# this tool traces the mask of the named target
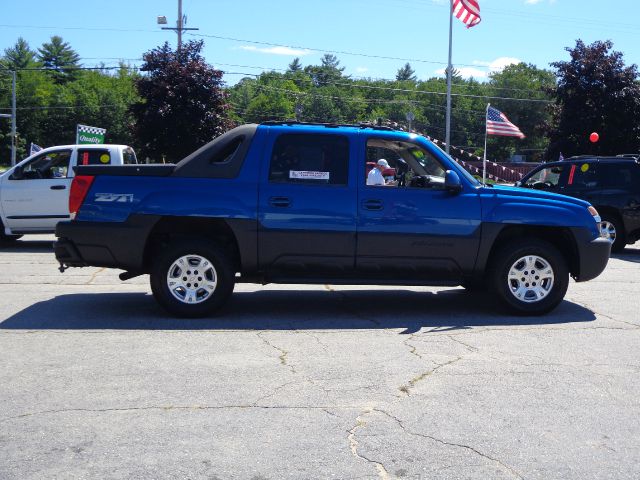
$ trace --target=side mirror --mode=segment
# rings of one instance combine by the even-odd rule
[[[445,189],[452,193],[457,193],[461,192],[463,188],[461,183],[460,178],[456,172],[451,170],[447,170],[445,174],[445,181],[444,183]]]
[[[24,167],[22,166],[16,166],[13,171],[9,178],[13,180],[18,180],[23,179],[23,173]]]
[[[516,187],[521,187],[522,185],[521,181],[516,181],[514,185]]]

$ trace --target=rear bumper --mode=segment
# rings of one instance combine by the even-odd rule
[[[579,256],[579,273],[575,278],[576,282],[581,282],[590,280],[598,276],[605,268],[609,260],[611,248],[611,242],[604,238],[597,238],[589,242],[581,242],[578,244]]]
[[[143,268],[144,252],[148,235],[159,218],[158,216],[144,216],[132,217],[123,223],[70,221],[59,222],[56,228],[56,235],[58,239],[54,244],[54,250],[56,258],[62,265],[73,267],[96,266],[122,269],[127,270],[139,270]]]

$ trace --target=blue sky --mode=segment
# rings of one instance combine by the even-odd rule
[[[448,47],[448,0],[339,0],[309,1],[273,0],[269,2],[253,0],[183,0],[183,9],[188,18],[187,27],[200,27],[192,35],[186,34],[184,39],[201,38],[205,40],[204,54],[208,62],[227,72],[224,79],[231,85],[247,73],[258,73],[266,69],[284,69],[298,55],[303,65],[318,64],[324,52],[335,52],[348,74],[358,77],[392,78],[408,58],[419,78],[426,79],[438,74],[446,66]],[[640,31],[632,21],[636,2],[621,0],[615,3],[571,0],[479,0],[483,21],[469,31],[454,17],[453,63],[464,75],[483,80],[488,73],[511,62],[524,61],[546,69],[552,61],[569,59],[565,47],[574,45],[578,37],[589,43],[598,40],[612,39],[615,49],[623,52],[626,64],[640,63]],[[113,0],[97,2],[82,0],[0,0],[0,50],[12,46],[20,35],[35,49],[54,35],[60,35],[79,53],[85,66],[93,66],[101,62],[114,66],[121,58],[134,65],[140,65],[141,54],[168,40],[175,47],[176,34],[162,30],[156,23],[156,15],[164,15],[173,26],[177,17],[177,0]]]

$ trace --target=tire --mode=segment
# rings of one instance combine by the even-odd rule
[[[617,217],[610,215],[603,215],[601,221],[600,227],[601,233],[612,241],[611,251],[614,253],[618,253],[624,250],[626,243],[626,237],[622,223]]]
[[[204,239],[185,238],[170,243],[160,254],[152,266],[150,278],[151,289],[157,302],[170,313],[178,317],[195,318],[206,316],[223,306],[233,291],[235,280],[235,272],[227,252]]]
[[[4,227],[4,226],[0,221],[0,245],[4,245],[4,246],[13,244],[17,240],[23,236],[21,235],[9,235],[5,234]]]
[[[540,315],[548,312],[555,308],[563,299],[567,290],[569,279],[569,273],[566,262],[558,250],[551,244],[546,241],[535,239],[521,239],[503,247],[493,259],[489,278],[493,289],[504,306],[510,311],[519,315]]]

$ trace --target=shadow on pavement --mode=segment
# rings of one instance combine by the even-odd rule
[[[632,246],[628,245],[622,252],[616,254],[612,254],[610,258],[615,258],[620,260],[637,263],[640,263],[640,249],[637,248],[635,244]]]
[[[26,253],[53,252],[53,239],[51,240],[20,240],[6,244],[0,244],[0,252]]]
[[[425,327],[441,330],[454,330],[485,326],[530,325],[550,325],[577,322],[590,322],[596,318],[592,311],[566,300],[550,314],[538,317],[507,316],[499,310],[493,297],[487,294],[466,292],[460,288],[434,292],[417,292],[405,290],[356,290],[322,291],[269,290],[251,292],[236,292],[227,306],[216,315],[202,319],[178,319],[171,317],[158,306],[150,294],[138,293],[71,294],[36,303],[8,318],[0,324],[0,329],[52,329],[171,330],[281,330],[374,329],[403,328],[405,333],[415,332]]]

